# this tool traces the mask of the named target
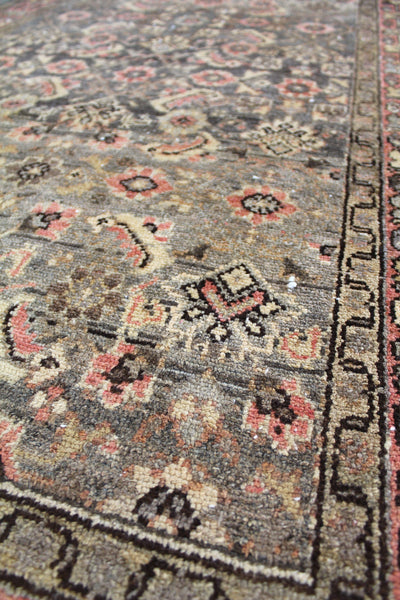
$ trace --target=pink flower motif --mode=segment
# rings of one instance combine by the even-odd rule
[[[118,81],[129,83],[146,81],[148,79],[154,77],[156,73],[154,69],[150,67],[140,66],[130,66],[120,71],[116,71],[115,75],[115,79]]]
[[[305,33],[313,35],[317,35],[326,34],[330,33],[334,31],[334,27],[322,23],[316,22],[305,22],[297,25],[297,29]]]
[[[25,105],[27,102],[26,98],[11,98],[1,103],[1,106],[7,110],[18,108],[22,108],[20,107]]]
[[[222,45],[222,50],[227,54],[236,56],[240,56],[252,54],[257,51],[257,46],[248,42],[244,41],[237,42],[232,42]]]
[[[74,208],[69,208],[63,209],[57,202],[53,202],[45,209],[42,204],[36,205],[32,210],[32,214],[36,215],[35,224],[36,225],[35,234],[55,240],[59,237],[59,233],[69,227],[71,219],[78,214],[78,210]]]
[[[17,109],[23,106],[27,103],[27,100],[22,98],[12,98],[3,102],[1,106],[6,109]]]
[[[315,414],[310,404],[300,397],[296,395],[291,395],[290,400],[290,406],[295,416],[294,420],[290,423],[284,423],[274,414],[270,415],[269,428],[268,432],[274,441],[273,445],[277,446],[281,450],[286,451],[290,449],[296,449],[296,441],[308,441],[311,436]]]
[[[317,94],[321,91],[317,86],[314,81],[301,79],[302,78],[285,78],[284,81],[276,86],[281,94],[291,97],[298,98],[306,98],[311,97]]]
[[[101,450],[110,454],[114,454],[114,453],[118,452],[118,444],[116,440],[114,439],[112,440],[107,442],[101,446]]]
[[[82,43],[86,45],[94,47],[101,46],[106,46],[117,40],[117,38],[115,35],[108,33],[104,31],[97,31],[88,36],[82,38]]]
[[[89,145],[94,147],[101,151],[104,151],[112,149],[113,150],[121,148],[129,144],[129,139],[119,135],[117,132],[99,132],[96,136],[95,140],[90,140]]]
[[[104,354],[99,356],[93,361],[92,369],[88,374],[85,380],[85,384],[100,391],[104,405],[110,408],[123,404],[126,409],[132,410],[136,407],[137,403],[146,399],[146,395],[150,392],[153,375],[144,371],[142,362],[138,361],[135,346],[121,342],[113,353]]]
[[[196,124],[196,120],[192,115],[183,113],[182,114],[176,115],[170,119],[170,121],[174,126],[184,128],[191,127]]]
[[[25,125],[17,128],[11,131],[8,135],[13,138],[17,139],[19,141],[30,141],[37,140],[41,138],[44,132],[44,128],[42,124],[34,122],[29,122]]]
[[[79,21],[87,19],[91,17],[92,16],[90,12],[81,10],[72,10],[74,11],[69,11],[65,13],[63,13],[59,16],[60,20],[67,22],[70,21]]]
[[[46,67],[49,72],[57,74],[69,74],[74,73],[85,70],[87,67],[86,63],[80,60],[70,59],[66,59],[61,61],[50,63]]]
[[[319,354],[319,346],[321,335],[321,330],[316,326],[305,331],[304,330],[291,332],[289,333],[282,339],[281,349],[288,353],[291,358],[296,360],[307,361],[316,358]]]
[[[0,69],[6,69],[14,65],[15,59],[13,56],[0,56]]]
[[[194,81],[199,85],[203,86],[218,87],[234,83],[237,81],[236,77],[231,74],[230,72],[221,70],[204,70],[191,76]]]
[[[287,198],[287,194],[281,190],[273,189],[268,186],[260,187],[249,187],[242,190],[239,194],[231,195],[227,199],[231,206],[235,208],[235,215],[244,217],[251,221],[252,225],[258,225],[265,221],[277,221],[283,216],[287,216],[295,212],[296,208],[295,206],[286,202]]]
[[[245,26],[250,28],[265,27],[271,24],[269,21],[263,18],[259,17],[247,17],[249,18],[244,18],[239,20],[239,24],[240,23]]]
[[[295,380],[283,382],[280,388],[276,390],[276,396],[270,400],[271,404],[270,408],[265,409],[253,402],[249,406],[246,417],[246,425],[255,433],[255,437],[261,444],[268,439],[272,441],[272,445],[286,455],[289,450],[298,450],[298,443],[308,442],[311,438],[315,413],[310,403],[296,393],[297,385]]]
[[[123,192],[130,198],[134,198],[138,195],[146,198],[152,195],[169,191],[173,189],[171,185],[163,178],[163,174],[148,167],[139,167],[122,174],[116,175],[106,180],[108,184],[119,192]]]

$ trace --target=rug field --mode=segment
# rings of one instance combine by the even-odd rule
[[[36,0],[0,3],[0,600],[400,600],[400,0]]]

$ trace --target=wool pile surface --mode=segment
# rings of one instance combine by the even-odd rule
[[[0,6],[0,212],[0,600],[391,600],[400,598],[399,544],[400,510],[400,54],[400,0],[89,0],[6,2]]]

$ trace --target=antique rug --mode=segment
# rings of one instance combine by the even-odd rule
[[[0,160],[1,182],[0,235],[0,600],[327,600],[400,599],[399,535],[400,512],[400,0],[33,0],[0,4]]]

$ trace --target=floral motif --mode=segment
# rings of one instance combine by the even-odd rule
[[[18,170],[18,174],[21,180],[25,182],[30,181],[28,182],[34,181],[39,178],[43,176],[50,171],[50,165],[45,162],[34,161],[36,162],[29,163],[23,166]]]
[[[86,45],[95,47],[100,46],[107,45],[117,40],[116,36],[106,31],[100,29],[93,31],[88,35],[82,38],[82,43]]]
[[[126,68],[115,73],[115,80],[128,83],[133,83],[142,82],[155,76],[155,71],[152,67],[138,66],[130,66]]]
[[[170,161],[179,161],[183,159],[187,159],[192,162],[196,162],[203,158],[211,160],[215,160],[215,156],[211,152],[216,150],[218,144],[215,139],[208,134],[204,135],[199,133],[198,135],[181,136],[179,142],[175,142],[160,144],[151,144],[145,147],[147,151],[153,153],[158,159]]]
[[[334,27],[330,25],[325,24],[317,22],[305,22],[297,25],[297,29],[305,33],[316,35],[326,34],[330,33],[334,31]]]
[[[80,60],[70,59],[66,59],[61,61],[50,63],[46,67],[49,72],[54,73],[59,75],[75,73],[85,70],[87,67],[86,63]]]
[[[227,199],[231,206],[235,208],[235,215],[245,217],[254,225],[258,225],[265,221],[277,221],[283,216],[287,216],[295,212],[296,208],[294,205],[287,202],[287,194],[281,190],[273,189],[266,185],[261,187],[248,187],[238,194],[231,195]]]
[[[56,429],[54,437],[54,441],[51,447],[51,452],[55,462],[68,458],[75,459],[79,457],[82,462],[87,458],[83,451],[90,445],[95,447],[97,452],[106,456],[117,454],[119,449],[118,439],[108,422],[97,422],[94,427],[84,429],[77,414],[72,411],[68,411],[65,415],[63,424]],[[89,507],[92,502],[89,498],[85,504]],[[87,493],[83,497],[85,498],[89,497]]]
[[[88,19],[92,17],[92,13],[88,11],[78,10],[73,10],[61,14],[59,17],[61,21],[69,22],[79,21]]]
[[[227,71],[219,70],[204,70],[191,76],[194,81],[199,85],[203,86],[218,87],[234,83],[236,82],[236,77]]]
[[[131,122],[131,116],[121,104],[112,99],[104,99],[91,102],[81,102],[74,104],[61,113],[59,120],[59,124],[82,131],[87,130],[92,130],[96,136],[107,135],[112,136],[117,134],[118,129],[123,123],[127,129]]]
[[[99,355],[94,360],[91,368],[84,381],[85,385],[96,390],[98,399],[108,408],[113,409],[120,405],[129,410],[134,410],[138,404],[145,402],[149,399],[153,384],[153,375],[149,369],[150,365],[154,364],[155,354],[144,349],[137,350],[135,346],[120,342],[114,352]]]
[[[286,454],[290,451],[299,449],[299,444],[303,445],[311,439],[315,414],[311,404],[297,393],[297,380],[285,381],[279,387],[267,387],[258,391],[255,396],[255,400],[250,400],[247,404],[244,416],[244,427],[252,432],[258,443],[270,442],[273,448],[279,450],[282,454]]]
[[[49,419],[53,419],[65,413],[67,409],[67,403],[65,399],[62,395],[65,390],[61,387],[57,386],[50,386],[46,391],[42,390],[38,391],[31,400],[29,404],[35,412],[35,421],[48,422]]]
[[[253,12],[257,12],[261,14],[266,14],[270,15],[275,13],[277,10],[277,5],[275,0],[250,0],[249,6],[250,6]]]
[[[298,98],[300,99],[313,97],[314,95],[318,94],[321,90],[314,81],[297,78],[285,78],[284,81],[276,86],[280,92],[280,93],[289,97]]]
[[[29,122],[25,125],[14,129],[7,135],[22,142],[41,139],[44,134],[50,131],[51,127],[37,122]],[[32,162],[29,169],[27,165],[21,169],[19,174],[22,180],[26,181],[27,180],[32,179],[32,174],[33,176],[35,171],[39,177],[50,169],[43,170],[46,163],[40,163],[36,168],[32,168]]]
[[[239,20],[239,23],[247,27],[254,28],[262,28],[267,26],[270,25],[270,21],[264,18],[260,17],[253,16],[251,17],[247,17]]]
[[[108,317],[118,305],[122,304],[122,298],[120,287],[123,277],[112,270],[107,269],[102,265],[94,264],[92,268],[86,268],[80,265],[72,272],[70,281],[66,282],[57,281],[51,284],[47,291],[48,310],[57,317],[64,316],[70,324],[76,319],[86,317],[94,321]]]
[[[95,139],[90,141],[89,144],[99,150],[103,151],[112,149],[113,150],[121,148],[129,144],[129,139],[121,135],[117,132],[100,131],[96,134]]]
[[[138,167],[123,174],[116,175],[106,180],[109,185],[119,192],[125,193],[128,198],[134,198],[137,196],[146,198],[152,195],[169,191],[173,189],[171,185],[165,180],[162,172],[154,170],[148,167]]]
[[[0,69],[7,69],[14,65],[15,59],[13,56],[0,56]]]
[[[205,115],[200,111],[180,109],[175,109],[160,117],[158,125],[168,132],[174,133],[179,132],[180,134],[195,133],[204,127],[207,122]]]
[[[254,136],[260,146],[266,153],[277,156],[289,155],[304,150],[308,151],[312,150],[316,150],[324,146],[324,140],[319,137],[316,131],[307,126],[286,119],[282,121],[274,121],[272,124],[266,123],[261,124]]]
[[[221,49],[228,55],[239,56],[244,56],[252,54],[257,51],[257,45],[244,41],[239,41],[237,42],[230,42],[222,45]]]
[[[291,358],[295,360],[308,361],[319,357],[321,348],[321,330],[316,326],[305,331],[294,331],[283,338],[281,345],[282,350],[288,353]]]
[[[74,208],[63,208],[56,202],[54,202],[45,208],[41,203],[37,205],[31,210],[32,214],[25,220],[21,226],[22,229],[31,229],[35,234],[55,241],[59,236],[61,232],[69,227],[71,219],[78,214],[78,210]]]

